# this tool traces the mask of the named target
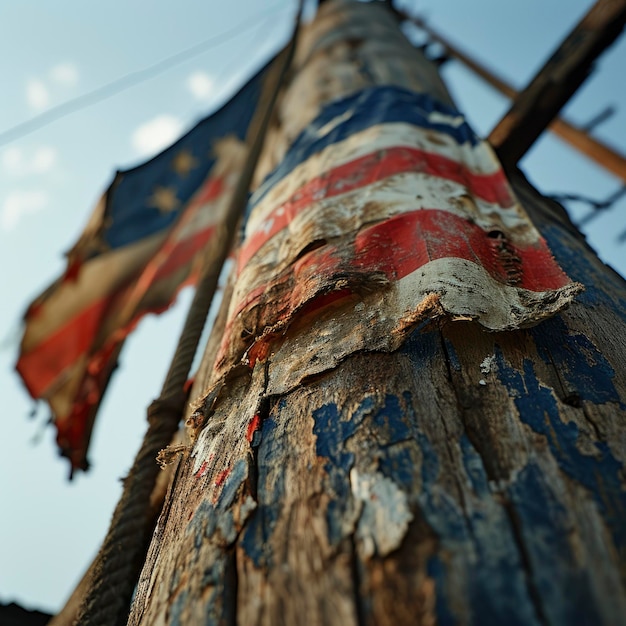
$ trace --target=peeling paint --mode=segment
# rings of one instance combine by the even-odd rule
[[[520,556],[507,515],[503,507],[493,499],[482,460],[467,438],[463,437],[460,442],[460,459],[474,496],[466,495],[466,502],[459,502],[446,486],[446,482],[440,473],[441,463],[438,452],[442,449],[430,440],[420,425],[409,396],[405,396],[404,406],[412,425],[413,435],[418,443],[423,458],[421,472],[422,484],[417,494],[420,511],[437,536],[441,546],[439,557],[429,560],[428,574],[436,580],[437,597],[436,604],[438,624],[477,623],[490,625],[511,624],[518,626],[540,625],[527,589]],[[465,598],[468,604],[462,608],[451,602],[451,598]],[[468,572],[467,578],[458,572]]]
[[[409,493],[413,490],[417,481],[415,476],[416,466],[416,461],[414,453],[408,447],[396,447],[390,446],[385,448],[378,462],[378,468],[383,475],[391,479],[399,485]]]
[[[557,265],[545,243],[514,196],[500,166],[487,144],[477,137],[456,110],[425,95],[390,85],[365,88],[328,104],[292,143],[281,163],[254,192],[237,263],[238,275],[216,368],[222,373],[242,362],[251,366],[270,357],[282,371],[270,377],[275,387],[268,393],[283,393],[304,379],[330,369],[347,356],[364,349],[394,351],[417,324],[428,318],[473,319],[492,331],[529,327],[563,309],[583,287],[570,281]],[[306,361],[293,341],[303,341],[304,317],[316,315],[305,338],[314,343]],[[341,315],[324,316],[324,312],[342,307]],[[288,332],[301,321],[295,333]]]
[[[230,468],[227,468],[218,473],[214,481],[214,485],[217,487],[221,486],[224,482],[228,476],[230,472]]]
[[[390,444],[400,442],[411,437],[411,431],[407,422],[406,413],[403,409],[401,400],[397,397],[389,394],[385,396],[383,405],[376,412],[373,418],[373,422],[376,427],[380,437]]]
[[[561,503],[559,495],[544,479],[542,469],[531,461],[519,474],[507,491],[515,507],[515,512],[520,520],[525,548],[528,554],[533,582],[537,589],[548,624],[598,624],[605,623],[592,592],[591,576],[595,575],[587,568],[581,568],[571,544],[570,533],[574,524],[569,513]]]
[[[345,536],[346,512],[349,505],[350,488],[349,475],[354,463],[354,453],[346,451],[345,444],[354,434],[366,415],[372,411],[375,405],[374,397],[364,399],[360,405],[352,412],[341,411],[335,404],[329,403],[313,411],[314,422],[313,431],[317,438],[316,443],[316,450],[318,455],[328,460],[324,466],[328,476],[328,487],[327,492],[331,498],[327,510],[327,519],[330,545],[335,545]]]
[[[481,373],[485,374],[489,374],[492,370],[496,362],[496,358],[495,354],[487,356],[480,364],[480,369]]]
[[[588,488],[590,494],[603,514],[618,547],[626,547],[626,528],[623,523],[626,518],[626,492],[623,487],[623,465],[615,459],[606,443],[600,442],[595,443],[596,453],[592,456],[581,452],[577,443],[579,432],[578,426],[572,421],[564,421],[552,391],[540,383],[536,376],[532,362],[524,358],[523,371],[518,371],[506,362],[501,352],[497,352],[498,377],[508,388],[513,398],[521,420],[535,432],[545,437],[553,456],[561,469],[574,480]]]
[[[253,440],[255,434],[259,428],[261,420],[260,416],[257,412],[248,424],[246,432],[246,438],[249,443],[253,444]]]
[[[450,340],[445,337],[443,339],[446,353],[447,361],[449,365],[454,371],[459,372],[462,370],[461,364],[453,344]]]
[[[585,291],[579,296],[579,300],[582,304],[592,307],[602,303],[609,307],[620,319],[626,323],[626,296],[622,277],[609,271],[603,265],[601,269],[590,261],[591,257],[580,240],[567,233],[561,226],[547,225],[542,228],[542,232],[555,256],[559,262],[575,280],[582,282],[585,286]]]
[[[188,598],[188,592],[182,588],[171,601],[167,623],[173,626],[181,626],[185,623],[184,614]]]
[[[202,500],[194,512],[192,517],[186,527],[185,534],[193,534],[196,550],[200,549],[204,538],[208,538],[215,542],[225,545],[232,544],[249,516],[256,506],[254,499],[247,495],[241,503],[235,504],[236,497],[245,481],[248,475],[248,464],[243,458],[235,463],[232,469],[223,471],[218,474],[214,484],[222,489],[213,494],[213,498]],[[215,533],[219,531],[219,538]]]
[[[151,602],[153,621],[166,613],[158,609],[183,588],[191,596],[173,611],[178,622],[219,623],[377,623],[394,598],[396,575],[417,598],[428,581],[428,623],[491,626],[539,626],[546,623],[606,622],[597,598],[609,599],[619,587],[618,561],[609,531],[625,543],[623,469],[605,444],[597,444],[564,415],[576,420],[585,409],[563,404],[537,377],[553,370],[540,361],[517,363],[534,337],[542,360],[563,362],[563,387],[580,388],[583,401],[617,404],[619,384],[609,363],[586,336],[567,330],[557,318],[528,332],[492,335],[458,345],[459,354],[439,329],[463,318],[497,331],[525,328],[564,309],[581,289],[563,273],[508,185],[497,162],[455,110],[411,91],[434,92],[420,71],[402,73],[410,65],[399,44],[391,43],[399,63],[389,70],[354,38],[366,28],[391,30],[368,17],[383,7],[341,3],[341,16],[352,39],[347,43],[335,16],[308,33],[308,47],[298,52],[293,80],[279,100],[270,143],[260,162],[259,185],[251,201],[222,351],[204,389],[211,388],[197,426],[207,418],[186,466],[199,478],[186,483],[199,503],[180,490],[169,530],[170,561],[154,569],[152,590],[167,599]],[[573,276],[590,286],[579,302],[609,302],[593,283],[598,275],[577,268]],[[500,454],[518,446],[502,481],[489,479],[500,467],[481,453]],[[580,253],[558,251],[559,259],[583,264]],[[467,436],[470,412],[486,425]],[[374,106],[384,91],[392,95],[386,112]],[[507,347],[493,355],[492,339]],[[581,306],[568,319],[582,321]],[[226,600],[236,615],[223,616]],[[351,19],[362,9],[369,19]],[[596,590],[608,580],[609,592]]]
[[[564,378],[568,386],[568,391],[576,393],[579,398],[599,405],[609,402],[615,402],[622,410],[626,410],[626,405],[622,400],[614,385],[615,371],[600,350],[585,336],[569,330],[562,319],[556,318],[530,330],[535,339],[539,355],[550,366],[557,362],[559,376]]]
[[[248,476],[249,469],[247,460],[239,458],[232,468],[229,468],[219,473],[215,481],[216,486],[223,486],[218,499],[217,504],[218,508],[225,510],[231,505],[235,498],[237,492]]]
[[[207,473],[209,465],[207,461],[203,461],[200,467],[197,472],[193,475],[197,478],[201,478],[202,477]]]
[[[263,421],[261,429],[261,441],[258,449],[257,464],[258,477],[257,482],[257,504],[244,530],[241,541],[241,546],[247,555],[257,567],[271,564],[272,559],[271,548],[268,541],[272,534],[282,506],[282,499],[285,492],[284,477],[281,473],[274,477],[273,472],[275,460],[281,453],[281,442],[274,439],[277,429],[276,421],[272,417],[268,417]]]
[[[362,508],[356,532],[356,536],[361,543],[364,557],[368,558],[374,555],[385,556],[399,547],[406,533],[409,523],[414,518],[408,506],[407,495],[396,486],[394,482],[380,474],[361,474],[353,467],[350,473],[350,483],[354,497],[362,503]]]

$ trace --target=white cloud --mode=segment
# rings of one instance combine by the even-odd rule
[[[79,73],[75,64],[67,62],[65,63],[61,63],[55,66],[50,70],[49,75],[51,80],[59,84],[66,86],[73,86],[77,84],[79,77]]]
[[[31,162],[31,171],[34,173],[45,173],[51,170],[57,162],[57,152],[53,147],[47,146],[41,146],[36,149]]]
[[[207,100],[213,95],[215,83],[214,79],[206,73],[201,71],[196,71],[187,78],[187,87],[194,97],[199,100]]]
[[[49,104],[50,98],[48,90],[44,82],[39,79],[32,78],[27,81],[26,88],[26,100],[29,107],[35,110],[41,110],[46,108]]]
[[[6,149],[2,152],[1,161],[3,169],[10,175],[21,175],[23,168],[23,155],[21,150],[16,147],[11,147]]]
[[[35,213],[45,208],[48,203],[48,195],[41,191],[23,190],[17,190],[10,193],[4,201],[0,215],[0,227],[6,231],[12,231],[23,217],[29,214]]]
[[[77,84],[79,77],[79,73],[75,64],[67,62],[54,65],[48,73],[46,82],[40,78],[30,77],[26,83],[26,101],[29,107],[35,111],[40,111],[45,109],[50,105],[51,99],[51,88],[53,92],[55,85],[63,87],[72,87]]]
[[[137,128],[133,133],[131,137],[131,143],[134,149],[142,156],[151,156],[167,147],[179,137],[182,131],[183,126],[181,120],[171,115],[162,114],[146,122]]]
[[[50,146],[43,145],[36,148],[30,156],[18,147],[11,147],[4,150],[0,157],[0,163],[4,172],[10,176],[17,177],[21,177],[33,174],[44,174],[50,171],[57,163],[57,153],[56,149]]]

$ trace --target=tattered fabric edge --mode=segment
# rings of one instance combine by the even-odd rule
[[[277,338],[268,352],[268,395],[287,393],[308,377],[319,375],[334,368],[352,354],[359,352],[392,352],[398,350],[416,327],[430,321],[475,321],[488,331],[512,331],[531,327],[567,308],[577,294],[585,289],[580,283],[571,282],[558,289],[536,292],[502,284],[491,278],[483,268],[465,260],[449,258],[433,261],[411,276],[390,285],[388,289],[369,294],[342,306],[338,305],[300,320],[294,319],[282,338]],[[391,308],[397,315],[389,316],[386,312]]]
[[[439,155],[442,149],[431,129],[416,127],[413,140],[396,136],[396,124],[380,123],[371,150],[371,177],[357,187],[340,187],[346,162],[359,171],[353,157],[362,133],[345,140],[346,153],[337,153],[338,143],[323,159],[313,155],[301,167],[286,173],[279,196],[271,195],[251,212],[248,223],[253,224],[240,251],[251,245],[240,260],[227,323],[207,388],[219,396],[242,371],[256,372],[259,363],[267,374],[264,396],[286,394],[308,378],[331,370],[352,354],[367,352],[392,352],[399,349],[416,327],[432,321],[473,320],[488,331],[512,331],[529,327],[565,309],[584,286],[569,280],[556,263],[542,237],[515,198],[489,145],[479,141],[468,156],[458,144],[459,155],[445,154],[453,161],[433,174],[434,187],[421,174],[422,162],[401,177],[380,167],[389,150],[407,143]],[[463,181],[447,174],[454,161],[469,167],[470,174],[499,173],[503,176],[487,183],[500,186],[495,199],[489,202],[476,201]],[[214,397],[209,408],[198,403],[206,417],[221,400]],[[307,183],[318,180],[308,195],[300,196]],[[346,123],[345,111],[338,116]],[[251,244],[257,235],[261,243]]]
[[[353,294],[342,300],[309,313],[306,308],[296,312],[278,328],[268,329],[256,338],[239,361],[222,370],[214,370],[208,392],[194,403],[194,414],[187,424],[194,440],[212,413],[216,411],[229,380],[260,369],[264,369],[265,385],[263,397],[287,394],[308,378],[320,375],[335,368],[354,353],[393,352],[400,349],[411,333],[422,324],[462,321],[474,321],[490,332],[512,331],[531,327],[563,311],[584,288],[581,283],[571,282],[558,289],[536,292],[500,283],[492,278],[483,268],[463,259],[447,258],[431,262],[409,277],[392,284],[379,284],[378,288],[368,293]],[[389,306],[398,313],[393,316],[388,316]],[[251,352],[259,354],[259,358],[251,361]],[[268,344],[259,351],[259,344]],[[435,275],[443,276],[433,281]]]

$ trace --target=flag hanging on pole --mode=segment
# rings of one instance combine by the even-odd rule
[[[67,269],[63,275],[30,304],[25,315],[25,328],[16,368],[33,398],[44,400],[49,404],[57,433],[57,441],[61,454],[69,458],[72,470],[88,468],[87,451],[96,412],[126,336],[147,312],[159,313],[169,307],[182,287],[195,282],[212,238],[219,236],[220,225],[248,152],[247,134],[270,63],[256,75],[227,103],[216,112],[200,122],[172,146],[138,167],[118,172],[96,207],[83,233],[68,255]]]
[[[284,158],[253,194],[237,265],[238,274],[230,306],[230,313],[216,367],[221,374],[242,361],[251,366],[271,355],[271,393],[282,393],[309,376],[320,374],[356,351],[397,349],[411,329],[427,318],[444,317],[453,320],[474,320],[489,330],[500,331],[529,327],[565,308],[582,288],[564,274],[515,196],[491,148],[473,132],[459,111],[422,93],[388,85],[371,87],[327,104],[291,145]],[[307,326],[307,351],[301,351],[302,336],[290,328]]]

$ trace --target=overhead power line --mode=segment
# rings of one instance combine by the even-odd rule
[[[266,20],[285,4],[275,4],[269,6],[266,10],[242,21],[236,26],[168,57],[143,69],[129,73],[89,92],[53,107],[36,116],[14,126],[0,133],[0,146],[10,143],[67,116],[107,99],[141,83],[153,78],[174,67],[232,39],[243,32],[259,24],[259,20]]]

